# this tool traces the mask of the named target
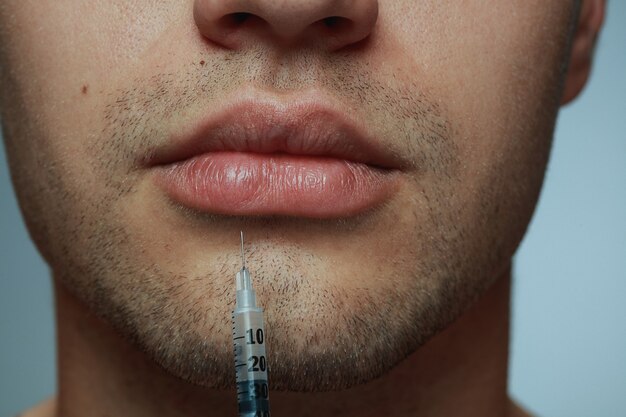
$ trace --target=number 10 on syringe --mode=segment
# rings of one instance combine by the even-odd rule
[[[241,232],[241,245],[242,267],[236,276],[236,306],[232,314],[233,326],[234,356],[235,361],[237,396],[240,417],[270,417],[269,404],[268,372],[265,345],[265,333],[263,321],[263,309],[256,305],[256,297],[252,285],[249,271],[246,267],[243,246],[243,232]]]

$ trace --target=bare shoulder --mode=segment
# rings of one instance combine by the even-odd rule
[[[39,403],[33,407],[17,415],[16,417],[54,417],[56,414],[56,396],[53,396]]]
[[[536,417],[518,404],[512,399],[510,399],[508,417]]]

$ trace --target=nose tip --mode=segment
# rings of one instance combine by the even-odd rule
[[[204,37],[225,47],[236,49],[247,43],[258,41],[271,41],[291,44],[300,42],[335,50],[357,42],[369,36],[378,17],[378,0],[203,0],[194,0],[194,19],[199,30]]]

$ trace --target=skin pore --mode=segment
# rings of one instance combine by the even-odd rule
[[[237,4],[215,1],[173,1],[45,2],[6,0],[0,7],[0,100],[5,143],[14,186],[31,235],[52,270],[57,313],[59,394],[28,414],[64,416],[236,415],[229,320],[234,301],[233,275],[239,269],[238,230],[246,231],[249,263],[261,305],[265,308],[272,409],[274,415],[513,416],[524,414],[507,396],[507,376],[511,259],[531,217],[540,190],[559,104],[574,99],[585,83],[604,8],[603,1],[456,2],[363,0],[358,3],[321,1],[242,1]],[[245,95],[271,96],[289,103],[305,91],[315,91],[337,102],[400,159],[410,160],[399,191],[383,205],[353,218],[328,220],[278,217],[241,218],[203,213],[174,204],[151,182],[152,172],[142,161],[191,123],[216,111],[224,100]],[[230,13],[251,12],[255,17],[235,31],[212,29]],[[312,23],[337,14],[355,22],[330,32]]]

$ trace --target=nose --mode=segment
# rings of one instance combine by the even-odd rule
[[[225,47],[235,49],[251,42],[270,41],[290,45],[297,43],[306,43],[331,50],[335,50],[355,43],[365,38],[371,33],[378,16],[378,0],[194,0],[194,19],[199,30],[204,37]]]

